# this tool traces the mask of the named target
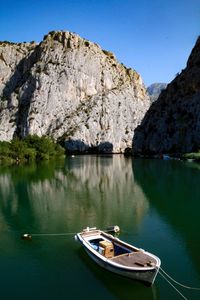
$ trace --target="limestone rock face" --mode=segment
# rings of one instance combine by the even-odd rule
[[[23,96],[20,88],[26,80],[29,71],[30,65],[34,59],[32,55],[34,52],[36,44],[34,43],[31,44],[27,43],[21,44],[17,44],[6,42],[0,42],[0,140],[8,140],[12,139],[15,132],[16,131],[20,98]]]
[[[154,102],[146,114],[145,117],[140,126],[136,127],[133,143],[135,153],[151,154],[156,153],[182,153],[199,150],[200,146],[200,37],[199,37],[188,60],[186,68],[173,80],[161,94],[156,102]]]
[[[0,43],[0,140],[9,140],[16,136],[24,137],[28,134],[49,135],[55,140],[62,141],[68,150],[81,152],[92,150],[100,152],[123,152],[127,147],[131,147],[134,130],[140,123],[150,104],[149,98],[147,94],[140,75],[135,71],[127,68],[118,62],[112,53],[102,49],[96,44],[81,38],[77,35],[69,32],[50,32],[39,45],[33,43],[13,44],[4,42]]]

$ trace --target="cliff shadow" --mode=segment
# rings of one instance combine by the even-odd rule
[[[112,154],[113,152],[113,144],[108,141],[104,142],[100,142],[100,143],[94,146],[93,145],[89,145],[81,140],[79,139],[70,139],[66,141],[63,144],[65,148],[67,153],[74,154]]]
[[[7,82],[5,87],[3,90],[2,95],[4,100],[7,101],[7,110],[11,111],[16,108],[16,104],[14,103],[15,99],[18,101],[18,105],[17,110],[15,114],[15,119],[16,129],[14,133],[13,137],[25,137],[28,133],[28,115],[30,107],[32,96],[36,88],[36,79],[31,73],[31,69],[38,60],[40,58],[42,49],[38,46],[36,46],[32,53],[27,55],[22,59],[20,61],[16,66],[14,72],[10,78]]]

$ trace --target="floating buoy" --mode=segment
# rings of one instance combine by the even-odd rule
[[[32,236],[30,234],[26,233],[22,235],[21,238],[25,240],[32,240]]]
[[[120,232],[120,230],[119,226],[115,225],[116,226],[109,226],[106,230],[107,232],[111,232],[118,233]]]

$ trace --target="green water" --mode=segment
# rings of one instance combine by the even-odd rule
[[[109,225],[119,225],[122,230],[120,238],[137,246],[146,249],[160,257],[163,268],[179,281],[194,286],[200,286],[200,165],[176,161],[146,160],[126,158],[117,154],[116,156],[77,156],[68,158],[65,162],[57,162],[32,166],[1,167],[0,172],[0,279],[1,285],[0,296],[2,300],[20,299],[116,299],[163,300],[182,299],[159,275],[153,287],[149,288],[140,283],[116,275],[102,269],[90,260],[73,236],[34,236],[32,241],[25,241],[20,239],[21,233],[53,233],[78,232],[86,226],[105,228]],[[200,291],[179,289],[189,299],[200,299]]]

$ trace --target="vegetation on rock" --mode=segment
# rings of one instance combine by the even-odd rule
[[[183,159],[190,160],[194,160],[198,162],[200,162],[200,152],[193,152],[191,153],[187,153],[183,155]]]
[[[22,163],[26,162],[30,162],[42,160],[49,160],[53,158],[58,157],[64,156],[65,151],[60,145],[55,143],[51,138],[45,136],[39,137],[36,135],[29,135],[22,140],[17,138],[12,140],[11,142],[0,142],[0,162],[11,163],[21,162]]]

